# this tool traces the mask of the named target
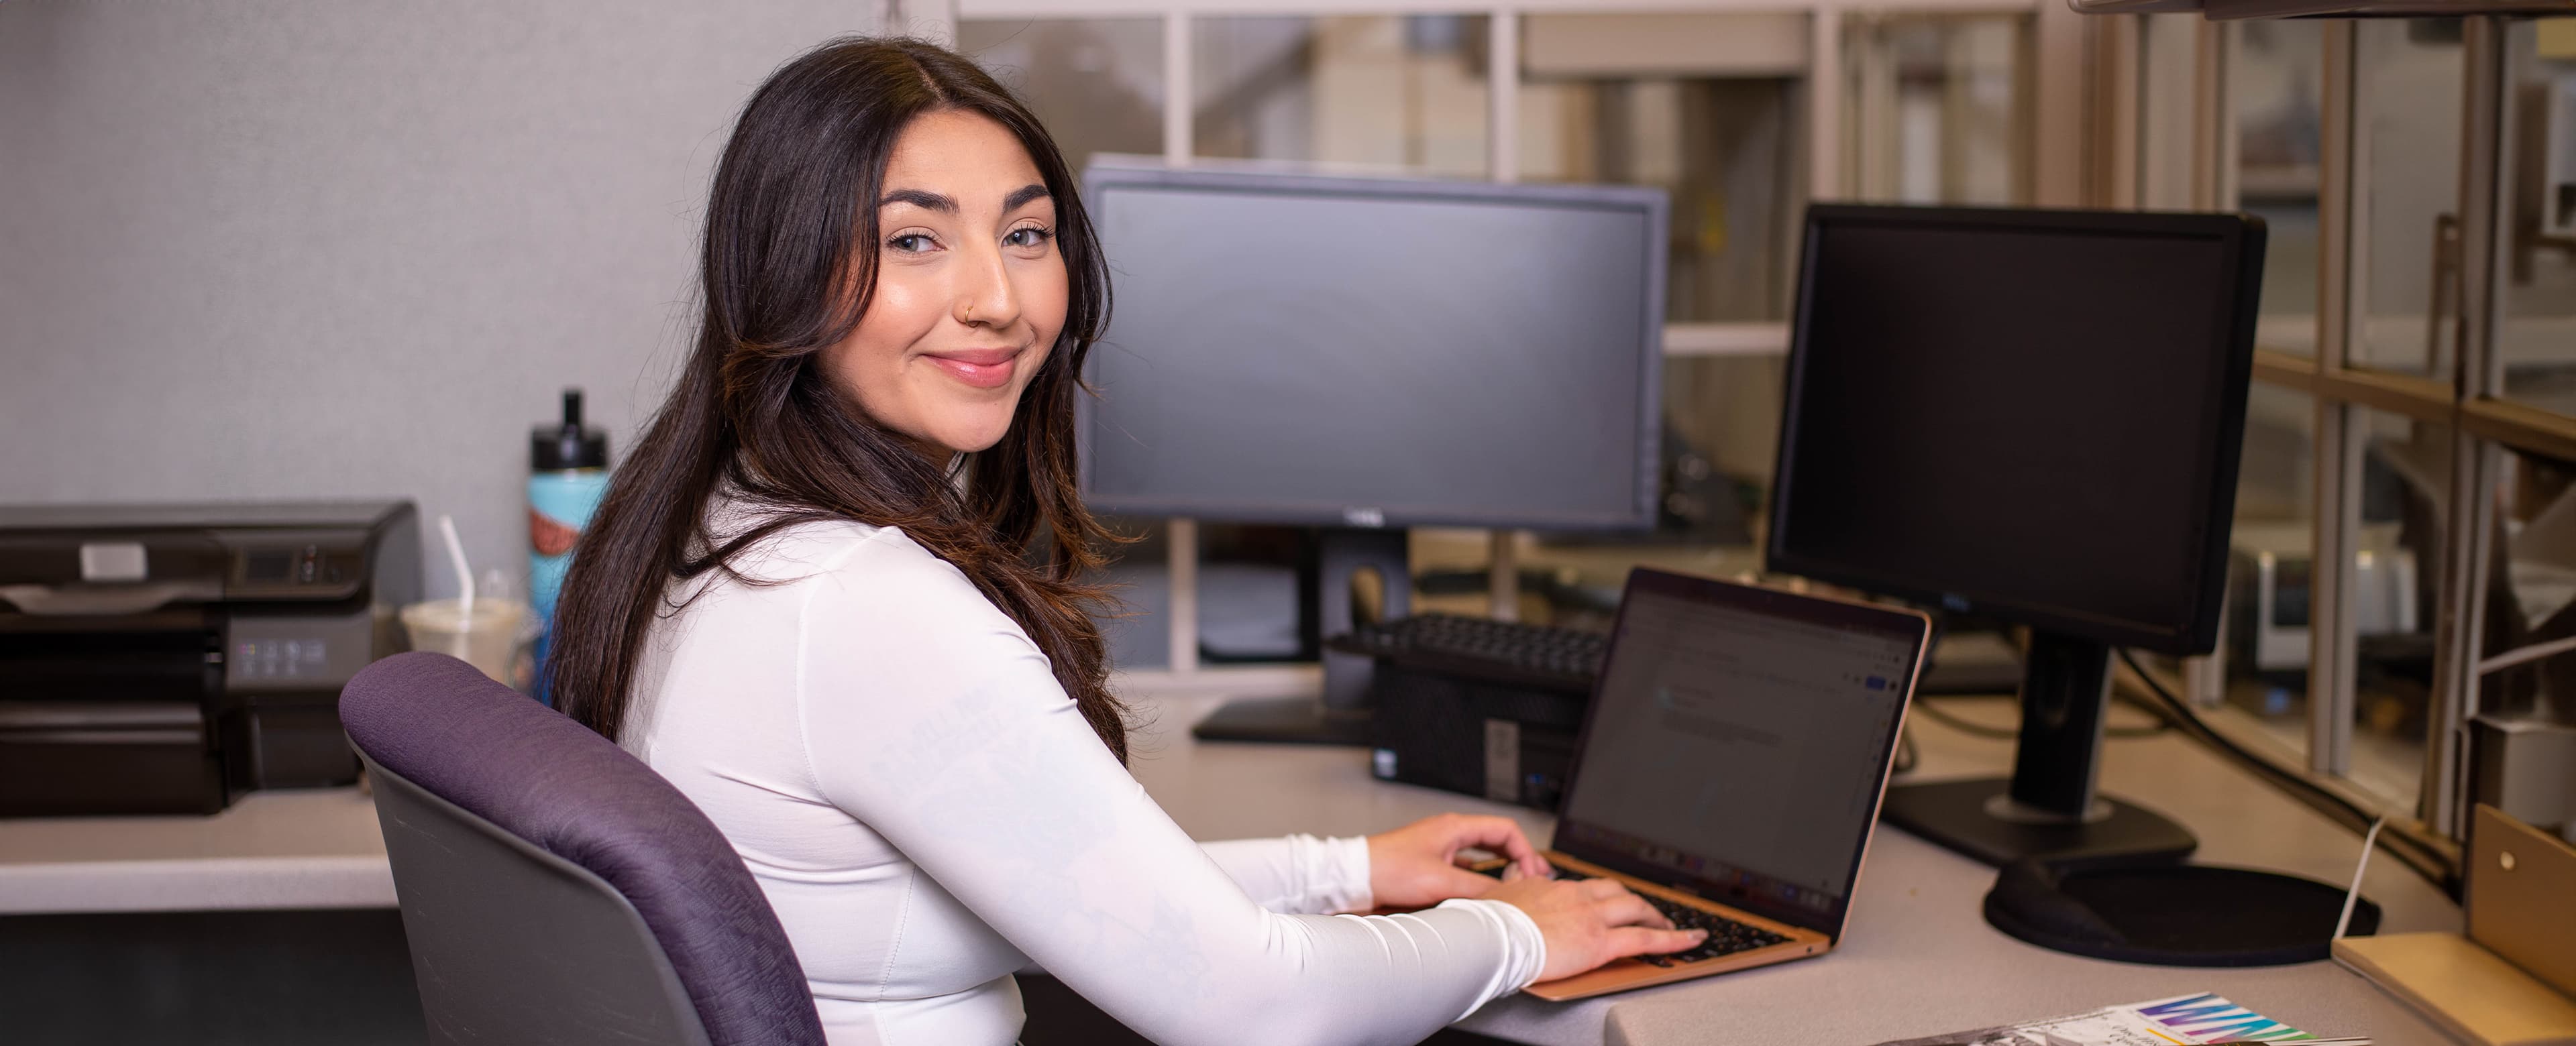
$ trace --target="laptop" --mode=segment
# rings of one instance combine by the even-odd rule
[[[1931,619],[1919,612],[1640,568],[1631,572],[1589,708],[1547,859],[1565,876],[1619,880],[1682,926],[1710,929],[1708,941],[1690,952],[1618,960],[1590,972],[1529,986],[1529,995],[1566,1001],[1825,954],[1840,942],[1912,689],[1932,635]]]

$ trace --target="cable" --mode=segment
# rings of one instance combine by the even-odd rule
[[[2342,822],[2347,828],[2359,833],[2381,818],[2339,794],[2289,770],[2284,770],[2219,733],[2138,665],[2129,651],[2121,650],[2121,658],[2159,700],[2158,710],[2197,740],[2221,752],[2306,805]],[[2420,840],[2401,832],[2388,836],[2391,854],[2456,897],[2458,890],[2458,872],[2451,859]]]
[[[2174,726],[2170,719],[2153,703],[2133,695],[2120,692],[2115,686],[2111,694],[2112,701],[2136,708],[2151,718],[2151,725],[2145,726],[2113,729],[2109,736],[2116,738],[2138,738],[2162,735],[2173,730]]]
[[[2117,655],[2160,701],[2158,709],[2171,723],[2188,735],[2222,753],[2250,771],[2358,834],[2383,819],[2352,801],[2293,772],[2285,770],[2218,733],[2139,665],[2130,651],[2122,647]],[[2401,832],[2383,836],[2382,846],[2398,859],[2455,898],[2459,895],[2458,871],[2448,857],[2423,842]]]
[[[2361,851],[2333,936],[2336,940],[2346,936],[2359,898],[2362,883],[2375,842],[2386,822],[2385,817],[2374,820],[2363,840]]]

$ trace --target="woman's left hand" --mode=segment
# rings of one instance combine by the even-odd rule
[[[1423,908],[1451,898],[1480,896],[1500,883],[1496,879],[1465,870],[1456,864],[1459,851],[1473,846],[1505,857],[1519,865],[1522,873],[1546,878],[1550,869],[1515,821],[1501,816],[1474,816],[1451,813],[1428,818],[1395,830],[1367,837],[1371,886],[1375,904],[1382,908]]]

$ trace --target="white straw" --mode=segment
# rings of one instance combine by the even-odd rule
[[[465,556],[460,538],[450,515],[442,514],[439,519],[439,526],[453,570],[458,580],[460,592],[459,599],[460,629],[472,618],[475,594],[475,584]]]
[[[2384,815],[2375,819],[2365,837],[2362,849],[2343,908],[2333,935],[2336,940],[2345,937],[2356,905],[2364,874],[2375,844],[2375,840],[2386,820]]]

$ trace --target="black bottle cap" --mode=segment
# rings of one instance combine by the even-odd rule
[[[583,427],[582,393],[578,388],[565,390],[562,395],[562,419],[559,425],[541,425],[533,430],[531,438],[531,460],[533,470],[544,471],[608,467],[608,451],[605,433],[599,429]]]

